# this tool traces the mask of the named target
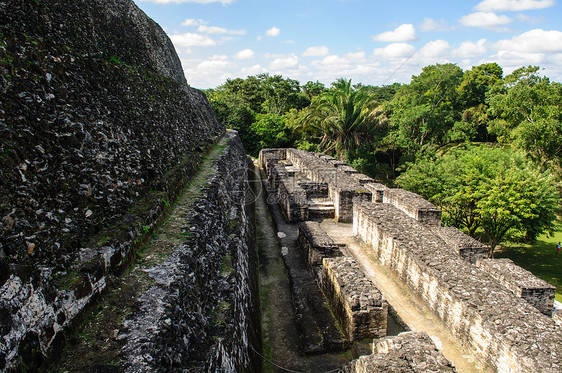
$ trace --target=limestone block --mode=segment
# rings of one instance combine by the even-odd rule
[[[363,272],[355,260],[349,257],[323,258],[322,285],[324,293],[332,305],[333,311],[350,341],[361,340],[367,338],[378,338],[386,336],[388,304],[374,284]]]
[[[309,221],[308,221],[298,223],[298,234],[297,243],[303,252],[308,264],[314,272],[320,272],[321,270],[322,262],[324,258],[337,257],[342,256],[341,247],[345,245],[337,245],[320,226],[319,222]]]
[[[277,163],[279,160],[286,159],[286,149],[282,148],[269,148],[260,150],[258,161],[259,167],[267,173],[268,169],[269,169],[270,165]]]
[[[373,183],[370,183],[364,184],[364,187],[372,193],[372,202],[375,203],[382,203],[384,199],[384,192],[389,188],[384,185],[379,183],[371,182]]]
[[[349,176],[356,181],[361,185],[367,185],[365,184],[375,183],[375,180],[368,176],[364,174],[360,173],[356,172],[358,173],[351,173]]]
[[[384,202],[395,206],[406,214],[420,222],[428,225],[437,226],[441,225],[441,211],[435,206],[418,195],[414,193],[401,189],[392,189],[390,188],[385,190],[384,195]]]
[[[277,193],[278,198],[278,202],[288,221],[293,222],[308,220],[308,202],[305,190],[302,188],[290,178],[284,178],[279,181],[279,185]]]
[[[446,244],[454,250],[464,259],[473,264],[480,259],[486,259],[491,249],[477,240],[467,235],[455,227],[443,227],[439,226],[434,228],[435,233],[444,240]]]
[[[543,280],[537,277],[530,272],[514,264],[512,260],[505,258],[499,259],[485,259],[477,261],[477,266],[484,270],[519,297],[523,298],[530,304],[547,316],[552,316],[556,288]]]

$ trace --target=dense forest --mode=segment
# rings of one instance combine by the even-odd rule
[[[562,84],[541,75],[538,66],[522,67],[505,76],[497,63],[486,63],[465,71],[454,64],[439,64],[427,66],[407,84],[395,84],[380,87],[356,84],[342,78],[328,86],[318,82],[308,82],[302,85],[296,80],[265,74],[229,80],[219,87],[205,91],[218,118],[230,128],[238,130],[247,151],[254,157],[263,147],[293,147],[330,154],[383,183],[405,188],[423,195],[443,210],[445,223],[460,227],[472,235],[479,231],[484,232],[492,248],[506,239],[533,241],[539,234],[553,230],[560,203],[558,187],[562,176]]]

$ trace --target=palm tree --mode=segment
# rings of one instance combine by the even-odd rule
[[[332,154],[344,161],[349,151],[366,141],[370,142],[382,111],[374,97],[363,90],[354,88],[351,84],[351,80],[338,79],[331,88],[314,100],[310,107],[309,112],[302,124],[304,130],[314,133],[321,139],[319,148],[326,153]]]

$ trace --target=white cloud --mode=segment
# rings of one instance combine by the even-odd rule
[[[477,12],[462,17],[460,20],[460,23],[465,26],[478,27],[489,29],[497,29],[502,26],[506,26],[512,22],[512,20],[510,17],[503,15],[498,15],[492,12]]]
[[[457,49],[453,50],[452,55],[457,57],[466,58],[472,58],[482,56],[488,51],[485,45],[488,41],[485,39],[480,39],[475,43],[471,41],[466,41],[461,43],[461,44]]]
[[[241,50],[234,55],[235,58],[241,60],[249,59],[253,58],[255,54],[253,50],[249,49],[243,49],[245,50]]]
[[[378,48],[374,50],[374,55],[379,56],[385,59],[396,58],[410,57],[414,53],[415,49],[413,45],[406,43],[392,43],[383,48]]]
[[[139,1],[145,2],[149,2],[158,4],[183,3],[198,3],[203,4],[216,3],[220,3],[224,5],[232,4],[233,3],[237,1],[235,0],[141,0]]]
[[[448,25],[446,21],[443,19],[437,21],[431,18],[424,18],[424,20],[420,26],[421,31],[447,31],[451,29]]]
[[[444,40],[436,40],[427,43],[420,49],[419,54],[420,56],[428,58],[436,58],[445,57],[448,53],[450,46],[448,42]]]
[[[392,31],[383,32],[383,33],[373,36],[374,41],[391,42],[403,42],[414,41],[418,39],[414,26],[411,24],[402,24]]]
[[[320,56],[324,56],[329,54],[329,48],[325,46],[320,46],[316,47],[310,47],[305,50],[302,54],[302,56],[310,56],[315,57]]]
[[[187,81],[191,86],[199,88],[205,88],[214,87],[224,83],[229,78],[235,76],[234,72],[237,66],[230,62],[226,56],[222,55],[216,55],[204,60],[182,60],[182,65],[184,69]]]
[[[267,69],[258,64],[243,68],[242,67],[241,72],[242,76],[251,76],[267,72]]]
[[[200,25],[197,30],[200,32],[211,34],[221,34],[240,35],[245,35],[247,31],[243,30],[230,30],[226,28],[213,26]]]
[[[546,31],[541,29],[534,29],[515,36],[511,39],[500,40],[495,44],[495,48],[499,51],[507,51],[529,53],[557,53],[562,52],[562,32],[554,30],[550,31]]]
[[[556,4],[554,0],[484,0],[475,6],[475,9],[479,11],[520,11],[538,9],[542,9],[550,7]]]
[[[183,26],[197,26],[201,25],[205,23],[203,20],[199,19],[185,19],[182,23]]]
[[[289,56],[277,58],[272,61],[269,65],[270,70],[276,70],[290,68],[298,66],[299,62],[299,57],[293,54]]]
[[[524,23],[537,24],[543,22],[544,22],[544,17],[533,17],[523,14],[518,14],[515,16],[518,21]]]
[[[280,33],[280,29],[276,27],[273,27],[266,31],[266,35],[274,37],[279,35]]]
[[[191,47],[202,46],[216,46],[217,42],[211,38],[207,36],[195,33],[185,33],[181,34],[176,34],[169,36],[174,45],[179,48],[179,47],[184,48],[189,52],[191,51]]]

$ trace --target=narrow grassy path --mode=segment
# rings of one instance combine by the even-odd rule
[[[199,196],[209,176],[216,171],[212,164],[227,146],[228,136],[223,136],[205,157],[198,171],[189,183],[184,191],[179,197],[169,216],[151,240],[136,253],[136,258],[128,272],[122,276],[110,279],[110,288],[90,311],[86,312],[77,332],[67,338],[66,348],[62,355],[61,359],[48,369],[52,372],[122,372],[123,368],[120,361],[120,352],[125,342],[123,337],[125,330],[123,323],[131,311],[138,297],[152,285],[153,281],[147,272],[149,268],[165,261],[168,257],[179,244],[185,241],[188,228],[186,220],[186,216],[196,198]]]

